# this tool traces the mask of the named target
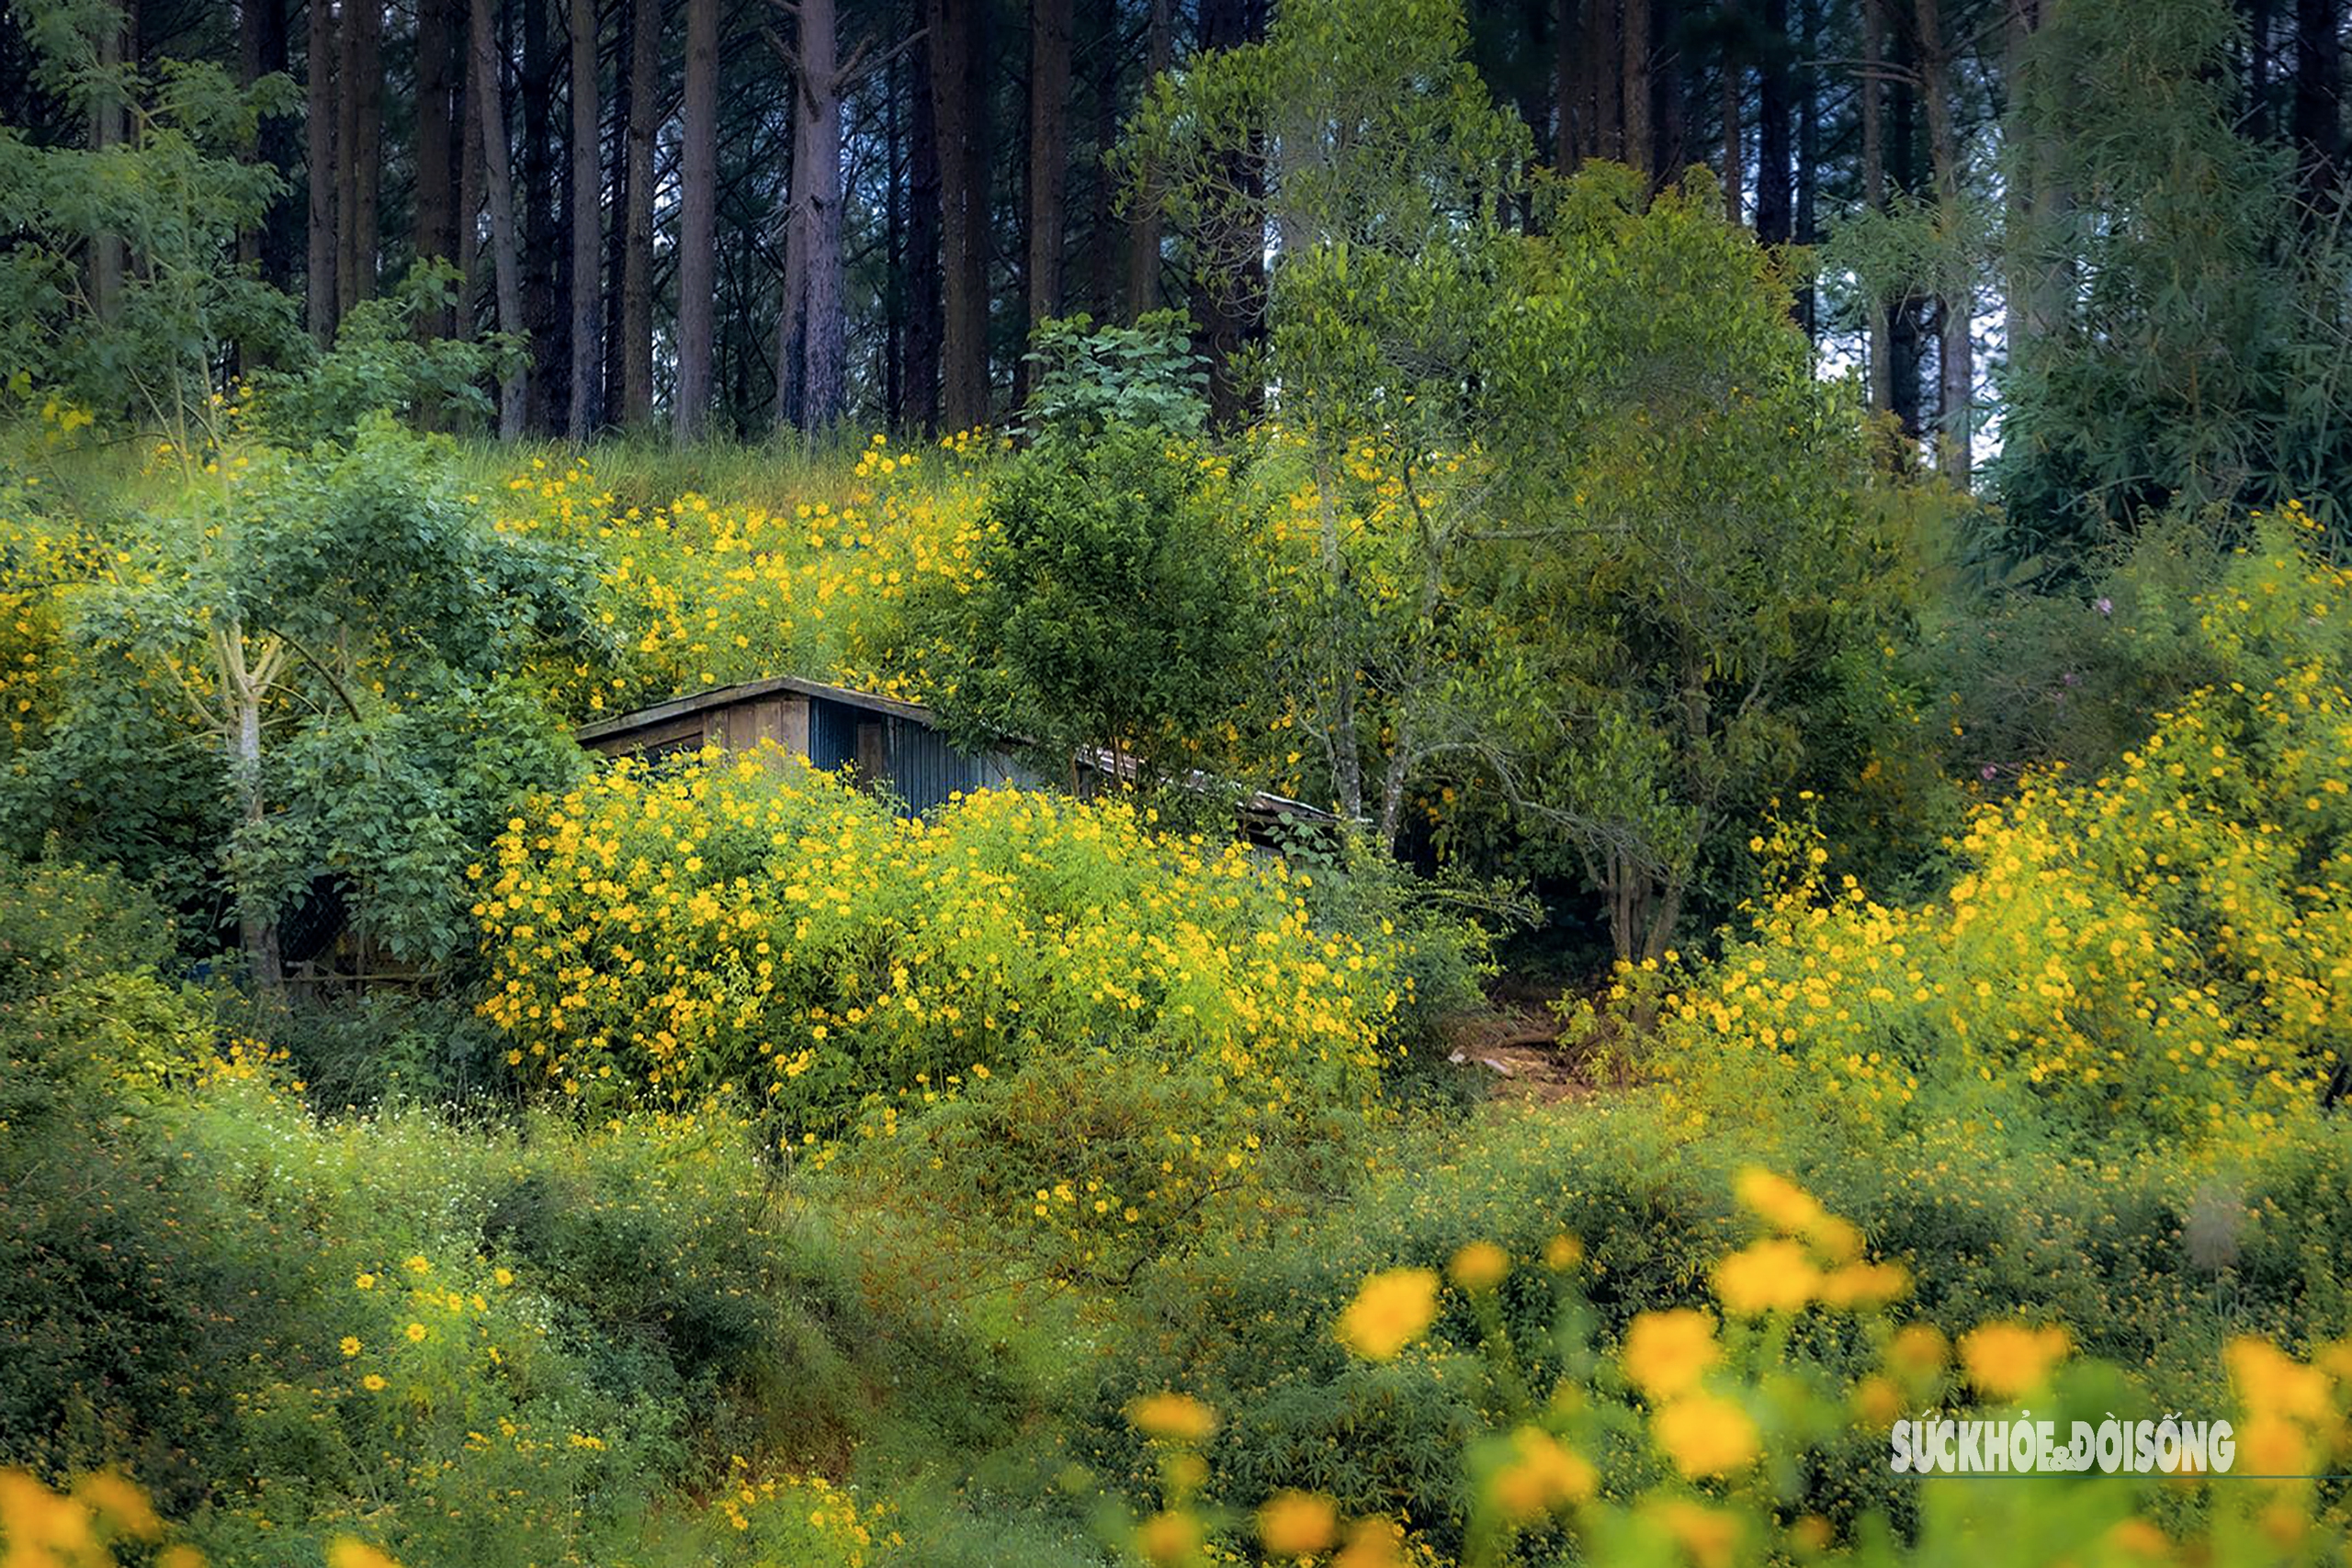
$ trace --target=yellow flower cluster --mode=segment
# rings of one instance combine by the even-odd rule
[[[797,1473],[755,1478],[743,1457],[731,1458],[729,1482],[712,1506],[729,1527],[752,1542],[759,1561],[785,1561],[862,1568],[873,1561],[877,1547],[893,1548],[905,1544],[902,1537],[889,1523],[894,1510],[883,1502],[862,1507],[854,1495],[820,1475]]]
[[[2326,1506],[2319,1485],[2352,1451],[2352,1339],[2321,1346],[2304,1361],[2256,1337],[2234,1339],[2224,1352],[2240,1416],[2233,1473],[2259,1484],[2215,1489],[2188,1538],[2177,1540],[2148,1517],[2117,1513],[2101,1476],[2075,1486],[1995,1489],[1929,1479],[1928,1488],[1961,1490],[1920,1506],[1919,1537],[1891,1555],[1867,1545],[1888,1528],[1883,1516],[1843,1522],[1792,1508],[1788,1476],[1862,1431],[1882,1438],[1901,1412],[1951,1401],[1953,1351],[1969,1386],[1987,1405],[2110,1387],[2114,1368],[2086,1368],[2081,1385],[2064,1382],[2072,1338],[2063,1327],[1993,1320],[1962,1336],[1956,1348],[1927,1323],[1894,1324],[1881,1313],[1884,1292],[1834,1299],[1817,1287],[1860,1246],[1856,1230],[1785,1177],[1750,1168],[1736,1181],[1742,1204],[1777,1234],[1718,1264],[1717,1278],[1739,1257],[1781,1257],[1813,1272],[1805,1303],[1866,1314],[1840,1330],[1880,1347],[1881,1366],[1850,1387],[1821,1353],[1827,1341],[1791,1336],[1788,1323],[1723,1323],[1688,1307],[1644,1312],[1632,1322],[1614,1356],[1625,1386],[1648,1406],[1647,1431],[1660,1466],[1628,1450],[1621,1437],[1632,1418],[1577,1351],[1592,1313],[1566,1279],[1555,1334],[1568,1359],[1548,1396],[1524,1386],[1519,1354],[1500,1320],[1482,1317],[1479,1337],[1489,1376],[1487,1426],[1462,1452],[1471,1500],[1463,1564],[1512,1563],[1524,1531],[1566,1531],[1574,1561],[1719,1568],[1766,1561],[1939,1561],[1957,1544],[1962,1558],[2001,1540],[2018,1562],[2200,1562],[2241,1568],[2269,1562],[2336,1561],[2347,1543],[2340,1511]],[[1430,1327],[1439,1284],[1434,1270],[1400,1267],[1368,1276],[1338,1321],[1339,1337],[1366,1355],[1389,1355]],[[1257,1509],[1260,1542],[1276,1558],[1320,1553],[1337,1540],[1338,1500],[1308,1490],[1277,1492]],[[1181,1495],[1159,1518],[1199,1531]],[[1459,1376],[1459,1359],[1442,1354],[1430,1370]]]
[[[489,498],[499,532],[554,537],[589,547],[600,563],[596,616],[619,647],[616,666],[580,663],[537,671],[561,707],[581,714],[619,710],[712,684],[785,674],[819,675],[886,694],[919,699],[935,688],[920,651],[901,645],[898,607],[919,582],[969,585],[985,541],[979,469],[956,464],[983,451],[968,434],[944,442],[939,456],[893,449],[879,436],[829,494],[812,493],[786,505],[724,504],[693,491],[654,507],[622,504],[582,459],[554,469],[539,459]]]
[[[1406,999],[1396,953],[1317,929],[1287,869],[1235,844],[1154,834],[1130,806],[995,790],[955,801],[927,820],[902,818],[842,782],[775,752],[720,755],[658,773],[623,762],[510,826],[478,874],[480,920],[493,967],[485,1013],[510,1035],[509,1065],[558,1096],[693,1107],[714,1096],[746,1100],[786,1146],[827,1162],[846,1135],[888,1139],[936,1106],[1021,1096],[1024,1068],[1096,1063],[1148,1074],[1158,1099],[1116,1108],[1122,1119],[1182,1112],[1192,1120],[1127,1128],[1129,1145],[1155,1150],[1130,1184],[1077,1165],[1069,1137],[1042,1140],[1005,1202],[1055,1233],[1114,1232],[1196,1206],[1203,1192],[1248,1179],[1268,1139],[1315,1105],[1360,1104],[1376,1091],[1383,1028]]]
[[[53,525],[42,519],[25,521],[0,515],[0,760],[34,742],[52,716],[72,673],[68,645],[62,636],[62,596],[76,585],[107,579],[116,565],[90,531],[81,524]]]
[[[2029,780],[2011,800],[1980,807],[1952,848],[1961,868],[1944,896],[1913,907],[1882,904],[1854,884],[1822,886],[1823,848],[1804,825],[1781,824],[1750,848],[1797,871],[1791,886],[1758,912],[1755,932],[1695,974],[1623,972],[1614,991],[1619,1005],[1663,992],[1659,1055],[1670,1076],[1749,1099],[1758,1080],[1780,1085],[1808,1109],[1875,1129],[1915,1122],[1924,1089],[1943,1110],[1993,1118],[2026,1100],[2094,1134],[2123,1125],[2194,1140],[2232,1126],[2263,1129],[2308,1106],[2342,1064],[2346,978],[2352,974],[2352,676],[2333,643],[2352,604],[2352,575],[2280,546],[2245,559],[2234,586],[2209,605],[2206,636],[2267,678],[2219,684],[2184,702],[2110,775],[2081,782],[2059,773]]]
[[[152,1562],[158,1568],[202,1568],[204,1558],[187,1544],[175,1544],[153,1550],[166,1536],[165,1527],[143,1492],[125,1477],[107,1471],[83,1476],[67,1492],[56,1492],[22,1470],[0,1469],[0,1560],[10,1568],[110,1568],[118,1543],[130,1547],[132,1562]]]

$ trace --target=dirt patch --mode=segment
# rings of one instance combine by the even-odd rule
[[[1562,1041],[1559,1019],[1552,1005],[1557,993],[1543,994],[1521,987],[1499,991],[1489,1010],[1449,1021],[1443,1032],[1450,1061],[1487,1079],[1489,1097],[1498,1100],[1550,1104],[1590,1099],[1605,1086],[1587,1069],[1580,1043]]]

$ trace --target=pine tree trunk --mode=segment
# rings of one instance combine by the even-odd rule
[[[676,325],[678,376],[673,417],[674,436],[682,444],[703,434],[709,413],[713,386],[715,274],[718,0],[686,0],[686,39]]]
[[[294,228],[298,220],[292,197],[297,158],[292,116],[270,116],[258,126],[255,149],[260,162],[277,172],[288,184],[271,199],[248,244],[241,244],[240,260],[257,265],[262,279],[281,289],[290,288],[294,279]],[[266,75],[286,73],[289,68],[288,20],[284,0],[243,0],[240,9],[241,32],[240,79],[248,86]]]
[[[1620,0],[1584,0],[1586,44],[1582,63],[1587,108],[1586,157],[1619,161],[1623,155],[1623,74],[1620,64],[1623,55],[1623,33],[1619,27]]]
[[[984,425],[989,419],[987,261],[989,245],[985,80],[979,8],[962,0],[927,0],[932,83],[943,213],[941,249],[944,306],[942,400],[944,425],[958,431]]]
[[[1819,56],[1822,0],[1799,0],[1799,66],[1794,79],[1798,106],[1795,206],[1793,240],[1798,246],[1812,248],[1818,240],[1817,219],[1821,156]],[[1818,290],[1809,270],[1796,293],[1795,307],[1798,321],[1809,340],[1818,341]]]
[[[322,346],[332,341],[338,320],[336,192],[338,160],[335,142],[338,96],[334,81],[337,52],[332,0],[310,0],[306,53],[307,219],[306,323],[313,339]]]
[[[1942,293],[1937,303],[1939,339],[1939,415],[1936,447],[1939,470],[1953,484],[1965,488],[1970,479],[1973,431],[1973,299],[1965,288]],[[1928,127],[1933,174],[1944,232],[1954,237],[1962,231],[1959,149],[1953,112],[1954,80],[1951,55],[1942,28],[1939,0],[1916,0],[1921,89]]]
[[[529,333],[533,367],[527,418],[534,432],[556,434],[569,401],[570,307],[569,236],[560,221],[562,149],[569,140],[557,125],[557,88],[564,69],[554,38],[552,10],[560,0],[521,0],[523,70],[519,80],[525,320]]]
[[[2341,184],[2345,140],[2342,82],[2342,0],[2296,0],[2296,56],[2292,123],[2301,189],[2306,200],[2324,209],[2334,200]]]
[[[496,0],[470,0],[470,94],[480,131],[492,240],[499,330],[512,333],[523,331],[523,314],[510,152],[499,85],[499,61],[494,33]],[[513,441],[524,434],[527,369],[518,361],[503,381],[500,404],[501,438]]]
[[[908,175],[901,76],[903,59],[894,59],[889,64],[882,93],[884,151],[884,286],[881,298],[883,315],[883,429],[896,434],[907,430],[906,391],[903,373],[909,280],[906,265],[906,204]]]
[[[1555,18],[1553,73],[1555,107],[1554,137],[1554,167],[1563,176],[1572,173],[1581,161],[1580,117],[1577,111],[1580,101],[1579,0],[1558,0]]]
[[[1148,169],[1141,172],[1137,189],[1130,195],[1132,214],[1128,240],[1126,316],[1130,321],[1161,306],[1163,223],[1159,199]],[[1148,0],[1147,86],[1169,69],[1172,62],[1173,30],[1170,0]]]
[[[1684,30],[1678,0],[1649,0],[1650,71],[1650,137],[1652,156],[1649,172],[1653,188],[1679,177],[1688,163],[1684,78],[1681,51]]]
[[[634,51],[633,10],[629,0],[614,0],[613,90],[601,103],[605,122],[599,133],[611,160],[600,195],[603,207],[603,250],[599,277],[600,374],[596,394],[599,425],[616,425],[623,419],[626,402],[624,336],[626,328],[624,293],[627,259],[628,134],[631,106],[630,60]]]
[[[413,247],[416,257],[454,261],[457,250],[457,195],[458,152],[463,138],[458,123],[455,73],[462,37],[453,0],[420,0],[416,38],[417,78]],[[446,336],[454,331],[453,312],[442,311],[424,324],[429,335]]]
[[[456,329],[459,336],[469,339],[477,334],[479,317],[481,220],[484,205],[485,160],[481,115],[476,111],[471,78],[470,44],[467,45],[453,97],[458,110],[459,140],[457,252],[454,257],[461,276]],[[467,8],[468,0],[460,0],[460,11]]]
[[[335,273],[338,320],[360,301],[374,298],[379,243],[382,95],[380,0],[344,0],[337,135],[337,239]]]
[[[128,255],[121,236],[103,230],[93,235],[90,250],[90,294],[94,311],[101,322],[112,323],[119,314]],[[126,142],[129,131],[126,107],[108,91],[101,96],[91,109],[90,147],[100,152]],[[122,64],[126,58],[125,30],[130,23],[118,4],[107,5],[96,39],[97,62],[103,68]]]
[[[1894,47],[1888,68],[1888,183],[1907,192],[1926,189],[1931,182],[1931,165],[1922,150],[1918,62],[1910,49],[1910,29],[1890,29],[1887,39]],[[1925,436],[1922,377],[1928,362],[1928,296],[1913,290],[1892,303],[1890,357],[1893,411],[1907,440],[1917,443]]]
[[[1742,116],[1743,70],[1730,29],[1724,30],[1721,62],[1720,156],[1725,220],[1736,226],[1745,221],[1745,151]]]
[[[629,100],[626,143],[626,206],[622,315],[622,420],[633,429],[650,423],[653,409],[652,321],[654,141],[659,115],[662,0],[633,0],[629,64]]]
[[[1883,214],[1886,207],[1883,94],[1880,75],[1883,69],[1884,21],[1881,7],[1884,0],[1861,0],[1863,54],[1859,90],[1861,104],[1863,204],[1868,211]],[[1888,307],[1884,301],[1869,301],[1869,327],[1866,355],[1870,408],[1883,412],[1893,409],[1893,345]]]
[[[1205,233],[1194,249],[1192,304],[1200,349],[1206,355],[1211,422],[1224,429],[1248,420],[1257,400],[1238,372],[1237,359],[1254,333],[1262,306],[1264,239],[1255,197],[1262,192],[1261,150],[1254,146],[1238,155],[1239,164],[1229,173],[1230,183],[1244,197],[1231,220],[1240,225],[1237,231]],[[1246,0],[1201,0],[1198,45],[1204,51],[1233,48],[1250,41],[1262,23],[1263,10]]]
[[[1650,0],[1623,0],[1623,160],[1648,178],[1656,162],[1651,117],[1652,108]]]
[[[594,428],[597,383],[601,369],[598,356],[602,193],[598,92],[598,15],[595,0],[571,0],[571,379],[566,434],[574,445],[585,443]]]
[[[1115,229],[1115,187],[1104,161],[1117,143],[1119,115],[1119,85],[1123,66],[1119,6],[1114,2],[1098,6],[1098,29],[1092,42],[1090,91],[1093,119],[1087,164],[1091,173],[1085,252],[1089,259],[1086,296],[1089,310],[1099,322],[1117,320],[1124,247],[1110,243]]]
[[[1062,312],[1067,177],[1069,169],[1071,65],[1071,0],[1033,0],[1030,8],[1031,74],[1029,101],[1028,196],[1029,200],[1025,312],[1029,327]]]
[[[799,0],[791,174],[786,228],[786,288],[778,321],[777,424],[812,435],[834,424],[843,413],[845,323],[843,318],[842,234],[842,121],[837,18],[833,0]]]
[[[1764,0],[1765,52],[1758,62],[1758,182],[1756,198],[1756,230],[1758,240],[1765,244],[1786,244],[1792,236],[1792,205],[1791,177],[1791,95],[1789,89],[1788,0]]]
[[[907,424],[926,435],[936,435],[940,428],[941,353],[944,333],[941,143],[936,123],[932,52],[928,34],[906,56],[909,92],[908,122],[907,231],[903,271],[906,317],[900,388]]]

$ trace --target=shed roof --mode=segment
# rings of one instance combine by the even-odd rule
[[[575,738],[583,743],[605,739],[699,713],[784,693],[828,700],[935,727],[935,716],[923,705],[792,676],[780,676],[707,689],[585,725],[575,730]]]
[[[785,693],[837,703],[936,728],[936,716],[924,705],[793,676],[778,676],[707,689],[582,726],[574,735],[583,744],[624,736],[694,715]],[[1255,791],[1238,803],[1242,813],[1261,820],[1289,817],[1306,821],[1338,821],[1332,812],[1265,791]],[[1090,749],[1080,759],[1100,772],[1134,774],[1133,759],[1115,760],[1107,750]],[[1183,781],[1189,788],[1206,787],[1206,776],[1196,773]]]

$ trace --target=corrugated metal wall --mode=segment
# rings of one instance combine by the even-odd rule
[[[881,783],[898,797],[904,811],[921,816],[945,803],[956,794],[1012,784],[1034,785],[1037,782],[1003,752],[989,752],[976,757],[956,750],[937,732],[912,719],[895,716],[884,716],[844,704],[811,697],[809,706],[809,761],[820,769],[836,770],[857,762],[859,724],[882,722]]]
[[[972,792],[1003,779],[1004,768],[989,757],[971,757],[952,748],[938,733],[910,720],[896,716],[888,718],[885,737],[885,768],[889,784],[910,811],[920,816],[945,803],[953,794]]]
[[[812,697],[809,701],[808,757],[814,767],[831,772],[856,761],[856,731],[861,710],[845,704]]]

